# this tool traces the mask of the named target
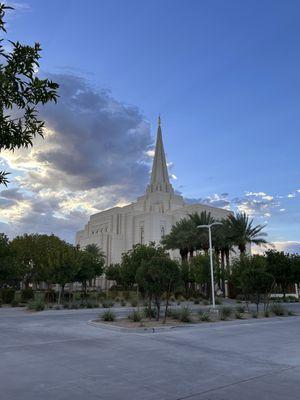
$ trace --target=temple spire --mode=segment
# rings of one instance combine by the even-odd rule
[[[164,192],[173,193],[173,188],[169,181],[168,171],[167,166],[163,143],[162,138],[161,123],[161,119],[159,114],[158,120],[158,124],[156,144],[151,176],[150,184],[148,185],[147,192]]]

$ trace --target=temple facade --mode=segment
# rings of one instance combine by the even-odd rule
[[[187,204],[181,196],[175,193],[169,179],[167,166],[162,137],[161,123],[159,118],[155,151],[150,182],[147,187],[145,194],[132,203],[122,207],[115,207],[92,215],[83,230],[76,233],[76,243],[82,248],[89,244],[95,243],[105,253],[107,265],[120,262],[122,254],[131,249],[134,244],[154,242],[159,243],[164,235],[169,233],[173,225],[181,219],[192,213],[205,211],[210,212],[217,220],[228,217],[229,211],[202,204]],[[173,251],[170,253],[173,258],[179,257],[179,252]]]

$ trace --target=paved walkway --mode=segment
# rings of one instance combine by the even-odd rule
[[[137,400],[180,400],[184,399],[245,400],[250,399],[267,400],[281,400],[298,399],[300,395],[300,317],[293,317],[258,320],[223,322],[215,324],[203,324],[189,328],[155,333],[121,333],[93,327],[86,324],[88,320],[96,317],[100,310],[51,311],[30,314],[20,309],[1,308],[0,313],[0,370],[1,400],[30,400],[35,399],[50,400],[92,400],[96,399]]]

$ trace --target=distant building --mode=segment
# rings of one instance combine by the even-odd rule
[[[176,222],[190,214],[195,212],[200,213],[204,211],[210,212],[217,219],[227,218],[229,211],[202,204],[188,204],[184,202],[182,196],[175,194],[169,179],[162,137],[160,118],[159,117],[155,153],[153,163],[150,183],[149,183],[145,194],[132,203],[123,207],[115,207],[95,214],[91,216],[89,221],[83,230],[77,232],[76,239],[76,243],[82,248],[89,244],[94,243],[98,245],[106,255],[106,263],[108,264],[120,262],[122,254],[132,248],[133,244],[154,242],[159,243],[163,236],[169,233],[172,227]],[[179,252],[172,250],[171,257],[179,257]]]

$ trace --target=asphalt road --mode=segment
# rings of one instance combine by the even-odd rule
[[[241,321],[233,321],[211,324],[206,324],[154,333],[126,333],[107,330],[87,325],[87,321],[96,317],[100,310],[49,311],[31,314],[19,309],[1,308],[0,313],[0,368],[1,400],[30,400],[35,399],[48,400],[92,400],[96,399],[137,400],[180,400],[184,399],[245,400],[251,399],[264,400],[284,400],[300,398],[300,317],[291,317]]]

